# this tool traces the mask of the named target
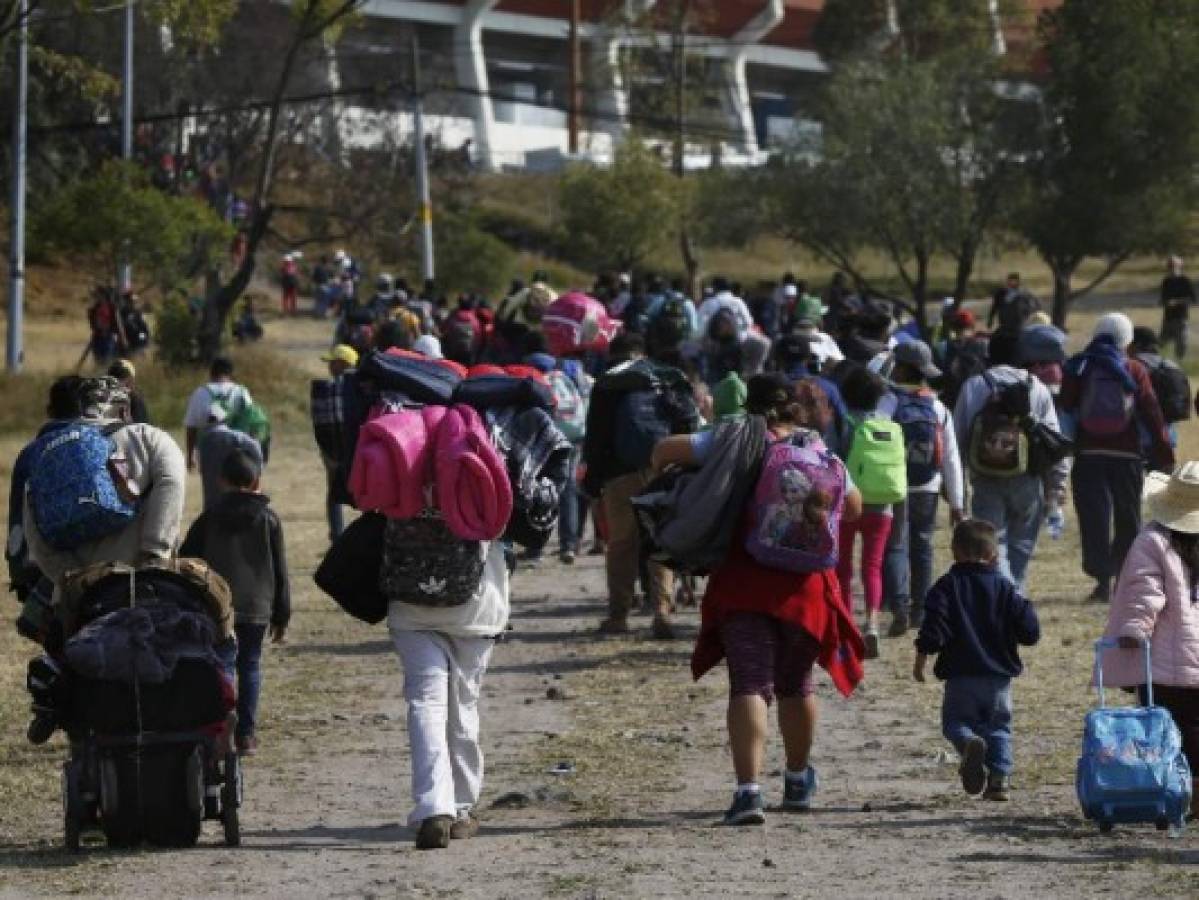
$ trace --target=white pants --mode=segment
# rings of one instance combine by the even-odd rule
[[[443,815],[455,816],[476,806],[483,783],[483,756],[480,745],[478,704],[481,682],[495,643],[494,639],[458,638],[436,632],[392,630],[392,637],[404,671],[404,694],[408,709],[407,720],[412,766],[412,793],[415,806],[408,818],[408,825],[416,825],[428,817]]]

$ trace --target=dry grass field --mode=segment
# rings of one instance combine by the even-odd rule
[[[288,644],[267,651],[260,755],[248,763],[243,848],[227,851],[210,828],[195,851],[111,852],[96,845],[77,856],[62,852],[58,772],[64,753],[61,735],[37,749],[26,742],[25,663],[35,650],[8,627],[17,611],[9,600],[0,635],[0,896],[561,897],[753,896],[856,897],[1194,897],[1199,869],[1199,846],[1194,831],[1174,840],[1149,829],[1123,829],[1104,837],[1081,819],[1073,795],[1073,771],[1088,694],[1092,642],[1103,626],[1103,609],[1082,603],[1089,586],[1078,570],[1077,530],[1072,515],[1062,541],[1042,540],[1029,581],[1045,630],[1041,644],[1024,654],[1027,670],[1016,686],[1016,793],[1011,804],[988,804],[961,796],[953,761],[939,732],[939,689],[911,682],[911,642],[889,640],[856,697],[843,702],[820,676],[823,718],[814,761],[823,778],[816,811],[807,817],[772,814],[766,829],[726,830],[712,827],[728,799],[732,773],[723,724],[724,679],[719,671],[694,684],[686,667],[697,614],[680,613],[684,639],[666,644],[647,640],[648,618],[629,639],[598,640],[590,632],[605,607],[601,563],[590,556],[571,569],[552,562],[515,578],[511,638],[498,646],[484,690],[484,741],[489,767],[480,837],[439,854],[416,853],[406,828],[408,767],[400,672],[384,629],[357,625],[314,589],[310,576],[325,547],[322,473],[304,416],[307,379],[321,370],[315,358],[329,336],[327,325],[270,322],[265,346],[240,358],[250,388],[268,400],[280,426],[265,486],[285,523],[296,609]],[[11,460],[36,422],[46,375],[75,361],[83,335],[75,322],[38,319],[29,330],[33,376],[1,383],[0,481],[6,491]],[[194,379],[150,368],[146,388],[165,426],[177,431],[183,393]],[[1072,325],[1077,343],[1103,306],[1127,307],[1137,322],[1153,323],[1153,308],[1109,300],[1084,303]],[[768,798],[777,800],[781,759],[776,740],[769,756]],[[1182,457],[1199,456],[1199,422],[1183,428]],[[574,764],[573,775],[548,774],[562,760]],[[191,484],[188,518],[198,509],[198,483]],[[947,559],[943,528],[938,559]]]

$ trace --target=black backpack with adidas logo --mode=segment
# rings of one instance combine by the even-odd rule
[[[388,519],[384,528],[382,562],[379,575],[380,590],[389,602],[398,602],[427,607],[452,607],[464,605],[475,597],[483,580],[487,548],[486,543],[460,539],[451,532],[440,515],[434,511],[428,511],[419,517],[405,520]]]

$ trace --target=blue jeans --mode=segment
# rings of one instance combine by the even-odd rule
[[[1011,679],[1005,676],[964,676],[949,679],[945,682],[942,715],[943,734],[961,753],[968,739],[978,736],[987,742],[986,765],[990,771],[1008,775],[1012,772],[1013,762],[1011,746],[1012,726],[1012,714]]]
[[[1028,566],[1034,552],[1044,514],[1044,494],[1041,480],[1035,476],[1023,475],[1012,478],[992,478],[975,475],[973,479],[972,515],[993,524],[998,533],[1001,572],[1012,580],[1019,590],[1023,590]]]
[[[579,489],[575,476],[581,457],[581,445],[576,445],[572,453],[569,478],[560,499],[559,522],[559,552],[578,552],[583,529],[589,506],[589,502]]]
[[[911,492],[904,503],[893,506],[894,518],[884,561],[884,594],[889,599],[894,613],[909,612],[913,623],[917,623],[922,619],[924,598],[932,582],[933,568],[933,541],[939,497],[936,492]]]
[[[253,736],[256,730],[256,716],[262,680],[260,661],[267,626],[262,624],[236,624],[235,629],[238,642],[236,666],[238,686],[237,699],[237,712],[238,718],[236,733],[238,737]]]

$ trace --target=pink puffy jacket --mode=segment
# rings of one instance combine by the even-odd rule
[[[1183,561],[1170,545],[1169,533],[1157,523],[1151,523],[1143,529],[1134,542],[1125,561],[1111,603],[1105,637],[1150,638],[1153,676],[1154,683],[1176,687],[1199,687],[1199,604],[1193,602],[1193,591]],[[1113,686],[1135,686],[1144,683],[1144,668],[1140,650],[1112,649],[1104,652],[1104,682]]]

